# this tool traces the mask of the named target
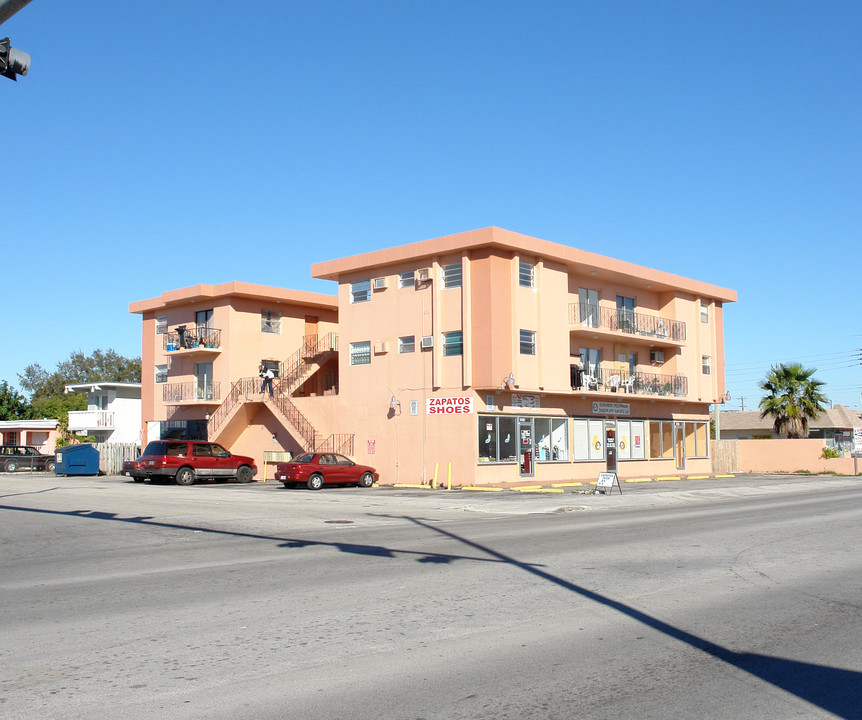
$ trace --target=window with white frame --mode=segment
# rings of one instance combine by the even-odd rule
[[[588,418],[574,418],[573,423],[573,442],[572,455],[574,461],[593,461],[604,460],[604,443],[605,433],[603,420]]]
[[[399,289],[411,288],[415,286],[414,271],[405,272],[399,273],[398,280],[398,285]]]
[[[443,356],[458,356],[463,354],[463,335],[462,331],[455,331],[451,332],[443,332]]]
[[[167,364],[155,365],[155,383],[166,383],[168,374],[168,367]]]
[[[269,334],[281,334],[281,322],[282,314],[280,311],[266,310],[261,310],[261,332]]]
[[[399,346],[399,353],[413,353],[415,350],[415,336],[403,336],[398,338]]]
[[[442,266],[442,272],[443,288],[457,288],[462,286],[462,266],[460,262]]]
[[[167,332],[168,320],[167,316],[163,316],[156,319],[156,334],[166,334]]]
[[[706,355],[702,356],[702,374],[707,375],[711,375],[711,357]]]
[[[371,292],[371,280],[363,280],[350,284],[350,300],[351,304],[366,302],[370,300]]]
[[[535,267],[531,262],[519,261],[519,285],[522,287],[527,287],[531,288],[535,287]]]
[[[528,330],[520,329],[520,354],[525,355],[536,355],[536,332]]]
[[[702,323],[709,323],[709,306],[707,302],[701,299],[700,304],[700,319]]]
[[[646,446],[645,431],[645,423],[641,420],[617,420],[617,447],[619,460],[640,460],[645,459],[645,450]]]
[[[358,365],[366,365],[371,363],[371,342],[369,341],[350,343],[350,352],[349,357],[351,366]]]

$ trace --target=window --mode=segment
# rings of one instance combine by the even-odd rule
[[[705,375],[711,375],[711,360],[710,356],[703,355],[702,358],[702,373]]]
[[[521,329],[520,332],[520,354],[525,355],[536,355],[536,335],[535,331],[525,330]]]
[[[415,286],[414,271],[409,271],[400,273],[398,277],[398,285],[399,289],[411,288]]]
[[[443,356],[454,356],[463,354],[463,336],[462,331],[452,331],[454,332],[443,333]]]
[[[370,300],[371,285],[370,280],[364,280],[350,284],[350,300],[351,304],[355,303],[366,302]]]
[[[700,319],[702,323],[709,323],[709,306],[706,301],[700,300]]]
[[[586,327],[600,327],[599,303],[600,299],[599,291],[586,288],[579,288],[578,292],[579,300],[579,322]]]
[[[519,285],[522,287],[527,287],[531,288],[535,287],[535,266],[529,262],[519,261]]]
[[[415,336],[404,336],[399,338],[399,353],[411,353],[415,351]]]
[[[604,421],[597,419],[581,419],[575,418],[573,422],[573,460],[578,461],[591,461],[604,460],[604,440],[605,436]]]
[[[262,310],[261,313],[261,332],[271,334],[281,334],[281,319],[282,315],[280,311]]]
[[[537,446],[537,461],[569,461],[567,418],[546,418],[536,417],[534,421],[534,429]]]
[[[212,328],[213,312],[212,308],[207,310],[196,311],[195,316],[195,320],[197,328],[205,328],[209,329]]]
[[[167,363],[162,365],[155,365],[155,383],[167,383],[168,369]]]
[[[601,349],[581,347],[580,352],[581,369],[584,375],[590,376],[594,381],[601,381],[601,367],[602,353]]]
[[[280,374],[280,362],[273,360],[262,360],[261,363],[264,369],[264,373],[267,370],[272,370],[274,378],[278,378]]]
[[[617,315],[618,329],[627,332],[635,332],[635,298],[618,295],[616,297]]]
[[[442,270],[443,288],[456,288],[462,286],[462,267],[460,262],[442,266]]]
[[[665,458],[669,459],[674,457],[673,438],[673,422],[669,421],[650,421],[649,426],[649,455],[650,459]]]
[[[516,418],[512,416],[478,415],[478,462],[483,463],[509,462],[513,463],[517,461],[516,432]]]
[[[158,317],[156,321],[156,334],[166,334],[167,332],[168,319],[166,315],[162,317]]]
[[[371,342],[369,341],[350,343],[350,365],[366,365],[371,363]]]
[[[641,460],[645,458],[645,425],[644,421],[617,420],[617,435],[618,457],[621,460]]]

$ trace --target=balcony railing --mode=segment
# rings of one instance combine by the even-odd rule
[[[628,393],[653,396],[685,397],[688,393],[688,386],[687,377],[683,375],[674,375],[643,372],[628,373],[610,369],[598,368],[589,373],[572,372],[572,389],[596,392],[619,393]]]
[[[90,410],[85,411],[70,411],[68,414],[68,427],[70,431],[79,431],[109,429],[114,429],[115,425],[114,411]]]
[[[168,404],[185,403],[212,403],[221,401],[220,386],[219,382],[210,383],[202,385],[195,382],[183,382],[179,383],[167,383],[163,385],[163,401]]]
[[[682,342],[686,340],[686,322],[641,313],[630,310],[603,307],[593,304],[569,303],[569,324],[588,328],[605,329],[643,337]]]
[[[202,326],[190,326],[182,325],[165,333],[163,343],[164,350],[169,351],[203,348],[208,349],[218,349],[220,346],[221,330]]]

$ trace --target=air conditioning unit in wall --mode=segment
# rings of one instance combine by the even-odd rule
[[[433,348],[433,336],[422,336],[421,341],[421,348]]]
[[[389,341],[380,341],[374,343],[374,354],[381,354],[389,352]]]
[[[663,350],[650,350],[650,364],[661,364],[665,362],[665,355]]]
[[[420,268],[417,272],[417,277],[419,282],[426,282],[432,280],[432,268]]]
[[[379,277],[377,278],[373,278],[372,282],[372,286],[374,290],[381,290],[387,288],[387,279],[384,277]]]

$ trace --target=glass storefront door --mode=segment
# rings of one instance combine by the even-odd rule
[[[528,417],[518,417],[519,467],[521,477],[531,477],[535,476],[534,429],[533,419]]]

